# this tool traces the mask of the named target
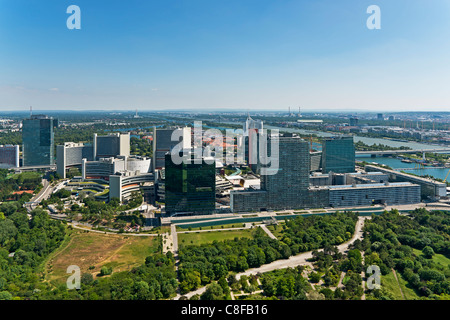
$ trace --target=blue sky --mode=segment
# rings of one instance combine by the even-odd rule
[[[445,0],[341,0],[303,0],[190,0],[126,1],[48,0],[44,1],[0,0],[0,110],[28,110],[30,105],[36,110],[133,109],[164,110],[185,108],[250,110],[254,109],[285,110],[301,106],[305,110],[343,109],[408,111],[413,110],[433,110],[450,111],[450,2]],[[67,8],[72,3],[81,8],[81,30],[70,30],[66,28]],[[381,30],[370,30],[366,27],[367,7],[374,4],[381,8]]]

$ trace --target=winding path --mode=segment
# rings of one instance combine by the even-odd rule
[[[241,273],[236,274],[237,279],[244,275],[248,276],[253,274],[269,272],[270,271],[291,267],[291,268],[308,263],[308,259],[312,258],[312,251],[307,251],[291,257],[287,259],[277,260],[271,263],[263,265],[257,268],[253,268]],[[349,246],[359,239],[361,241],[363,234],[362,228],[366,219],[371,219],[367,216],[359,216],[355,227],[355,231],[351,239],[346,242],[341,244],[337,246],[340,253],[345,253]],[[185,297],[189,298],[196,294],[200,295],[207,290],[205,286],[194,291],[192,291],[184,295]],[[178,300],[182,295],[177,295],[173,300]]]

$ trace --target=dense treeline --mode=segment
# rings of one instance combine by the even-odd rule
[[[17,201],[25,202],[32,198],[32,195],[28,193],[19,193],[13,194],[17,191],[32,190],[35,191],[39,186],[40,188],[42,179],[40,174],[33,172],[26,172],[18,174],[14,174],[9,177],[7,176],[11,172],[7,169],[0,169],[0,201],[12,200]]]
[[[200,246],[191,246],[181,247],[179,251],[180,263],[179,271],[180,289],[181,293],[186,293],[210,282],[225,277],[230,271],[239,272],[266,264],[279,259],[284,259],[302,252],[320,248],[327,244],[332,245],[341,243],[350,238],[354,231],[357,218],[357,214],[351,213],[339,213],[323,216],[298,217],[287,221],[283,231],[284,235],[280,241],[272,239],[261,229],[257,228],[253,233],[253,239],[243,238],[218,242],[216,241],[211,244],[204,244]]]
[[[419,296],[435,299],[449,297],[450,293],[450,265],[442,265],[432,260],[434,253],[440,253],[449,258],[450,254],[450,213],[439,211],[429,212],[423,208],[412,211],[410,217],[401,215],[395,210],[386,212],[367,221],[364,228],[365,236],[364,240],[355,242],[355,247],[364,252],[364,260],[365,268],[370,265],[378,265],[382,274],[386,275],[393,269],[398,271]],[[373,290],[372,297],[380,299],[390,299],[390,295],[382,288],[378,290]],[[422,250],[421,254],[415,253],[413,249]]]
[[[41,273],[45,259],[56,249],[61,245],[67,235],[65,225],[60,221],[51,219],[46,212],[41,209],[35,209],[29,216],[25,208],[8,203],[0,206],[4,212],[0,212],[0,300],[17,298],[46,300],[51,299],[66,299],[117,300],[121,299],[132,300],[137,299],[141,300],[166,299],[175,295],[178,283],[174,266],[175,262],[172,253],[161,254],[161,239],[154,253],[146,258],[145,263],[129,272],[115,272],[102,270],[95,280],[91,273],[83,273],[81,277],[81,288],[77,290],[68,290],[65,282],[55,288],[51,283],[42,281]]]
[[[41,282],[36,272],[39,266],[48,254],[57,248],[63,240],[65,236],[65,228],[62,222],[51,220],[43,210],[37,209],[31,212],[31,218],[29,218],[25,209],[21,208],[12,212],[5,210],[6,212],[0,215],[0,299],[7,299],[15,296],[28,297],[32,297],[39,292],[46,289],[47,285]]]
[[[316,215],[305,217],[300,217],[288,220],[283,228],[281,241],[287,244],[293,252],[302,252],[322,248],[328,245],[337,245],[349,240],[354,232],[356,223],[358,219],[358,214],[351,212],[336,212],[332,214],[320,216]]]
[[[88,273],[83,274],[81,278],[81,288],[77,290],[67,290],[65,284],[53,290],[40,293],[36,298],[48,300],[52,299],[88,300],[148,300],[167,299],[175,295],[178,283],[176,279],[176,274],[174,266],[174,257],[170,252],[165,255],[158,253],[147,257],[144,264],[129,271],[118,272],[114,273],[110,276],[99,276],[94,280],[92,275]]]
[[[412,148],[404,146],[396,147],[395,147],[382,144],[376,144],[368,145],[361,141],[357,141],[356,143],[355,141],[355,150],[358,151],[376,151],[395,150],[409,150]]]
[[[205,285],[214,280],[218,280],[222,277],[226,277],[229,271],[234,271],[238,272],[283,258],[287,258],[291,255],[291,251],[287,245],[268,237],[262,229],[258,228],[253,233],[254,239],[244,238],[235,238],[234,240],[216,241],[210,244],[204,244],[200,246],[193,245],[179,248],[179,254],[180,264],[179,269],[180,291],[182,294],[193,290],[201,285]]]

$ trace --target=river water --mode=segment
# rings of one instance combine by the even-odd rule
[[[357,156],[357,160],[369,162],[374,162],[387,165],[394,169],[404,169],[405,172],[411,173],[423,176],[428,175],[441,179],[445,179],[446,176],[450,169],[450,168],[438,168],[432,167],[416,168],[417,164],[413,163],[407,163],[401,162],[401,160],[396,158],[382,157],[370,158],[372,157],[363,157]],[[440,149],[446,149],[450,151],[450,148],[437,145],[427,144],[415,142],[409,142],[395,141],[387,139],[353,136],[355,142],[361,141],[367,145],[382,144],[393,147],[398,147],[405,146],[415,150]],[[265,129],[279,129],[280,131],[293,132],[297,132],[301,134],[314,134],[323,137],[330,137],[335,135],[331,133],[293,128],[283,128],[266,125]],[[316,150],[321,150],[321,145],[314,143],[313,146]]]
[[[401,160],[396,158],[382,157],[370,158],[372,157],[363,157],[357,156],[356,159],[360,161],[365,161],[369,163],[374,162],[387,165],[394,169],[402,170],[408,173],[411,173],[422,176],[427,175],[437,178],[441,179],[445,179],[446,176],[450,169],[450,168],[437,168],[430,166],[426,166],[422,168],[418,168],[418,163],[407,163],[401,162]]]

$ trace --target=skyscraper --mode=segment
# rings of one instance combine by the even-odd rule
[[[8,169],[14,167],[19,167],[19,145],[0,145],[0,168],[4,168]]]
[[[201,162],[196,159],[194,154],[189,155],[191,161],[188,163],[175,164],[172,160],[171,153],[166,153],[165,158],[165,202],[166,214],[170,215],[179,212],[186,212],[200,214],[205,214],[212,213],[215,208],[215,161],[210,161],[213,163],[205,162],[206,158],[202,158]]]
[[[57,158],[56,161],[57,167],[57,171],[61,178],[66,179],[66,169],[70,167],[77,167],[81,169],[82,161],[84,158],[90,161],[94,160],[93,159],[93,145],[85,145],[82,143],[66,142],[62,145],[58,145],[56,148],[56,154]]]
[[[278,156],[278,168],[271,169],[273,174],[269,174],[261,175],[261,185],[260,190],[255,190],[231,191],[230,196],[230,207],[233,212],[240,212],[260,210],[272,210],[299,209],[309,207],[324,207],[328,202],[327,190],[310,190],[309,185],[310,161],[309,143],[297,136],[287,134],[283,136],[274,135],[268,136],[268,156],[273,157],[271,149],[272,142],[278,143],[279,152]],[[265,166],[261,166],[262,172]]]
[[[123,134],[119,133],[112,133],[112,134],[101,136],[94,134],[93,145],[93,156],[94,160],[101,158],[115,157],[120,155],[123,156],[130,156],[130,134],[128,133]]]
[[[263,130],[263,124],[262,120],[253,120],[249,114],[243,127],[243,135],[245,147],[245,159],[248,165],[255,173],[259,172],[258,161],[257,157],[259,152],[258,147],[258,133],[261,133]]]
[[[300,208],[305,206],[309,185],[310,163],[309,143],[297,136],[287,135],[283,136],[269,136],[268,148],[270,152],[270,140],[274,139],[278,142],[279,150],[279,156],[278,169],[276,174],[266,175],[261,175],[261,190],[267,191],[267,208],[280,209]]]
[[[158,129],[154,128],[153,133],[153,169],[162,169],[165,165],[165,154],[171,151],[176,145],[180,143],[182,144],[181,149],[187,149],[191,148],[191,127],[182,127],[184,128],[172,129]],[[180,140],[172,141],[172,135],[175,130],[181,130],[181,136]]]
[[[322,173],[328,173],[331,171],[335,173],[349,173],[355,171],[355,150],[353,138],[352,136],[337,136],[329,138],[324,138],[322,148]]]
[[[56,119],[54,119],[45,115],[33,115],[28,119],[24,119],[22,123],[23,153],[23,166],[54,165],[54,132],[53,128],[58,125]]]

